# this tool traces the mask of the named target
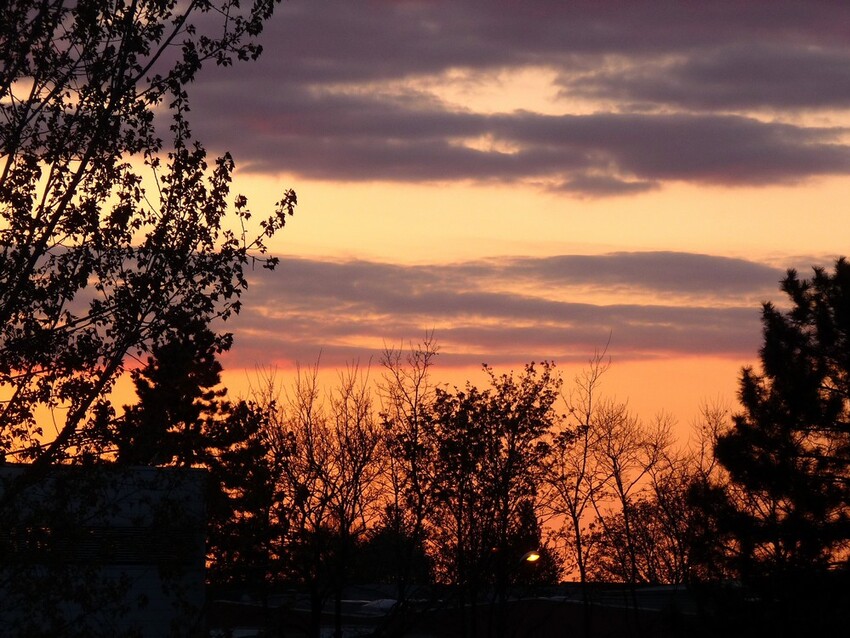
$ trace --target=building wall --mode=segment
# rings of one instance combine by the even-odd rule
[[[201,635],[204,598],[204,509],[205,471],[196,469],[98,466],[92,467],[56,466],[35,480],[28,476],[27,465],[0,465],[0,502],[7,501],[0,513],[0,635],[117,636],[165,637]]]

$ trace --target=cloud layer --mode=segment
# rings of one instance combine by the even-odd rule
[[[212,73],[193,89],[197,130],[213,148],[232,150],[244,168],[269,173],[288,172],[312,179],[417,182],[477,181],[528,182],[559,192],[591,196],[631,195],[675,181],[729,186],[785,183],[850,172],[850,152],[845,125],[850,98],[850,14],[843,2],[769,1],[690,3],[650,2],[594,2],[434,0],[371,0],[367,2],[290,0],[263,35],[266,51],[259,64],[239,66],[239,73]],[[553,78],[554,113],[529,109],[487,113],[441,97],[439,88],[461,79],[469,85],[492,83],[528,68],[547,73]]]
[[[192,90],[196,132],[214,150],[231,149],[242,169],[269,174],[288,173],[308,180],[420,183],[509,183],[580,197],[631,197],[676,183],[729,187],[796,183],[850,172],[850,13],[844,0],[717,0],[710,2],[562,0],[365,0],[287,1],[264,33],[265,53],[258,63],[206,74]],[[413,266],[363,261],[283,260],[278,273],[256,275],[238,329],[238,354],[250,366],[277,351],[291,359],[314,360],[320,350],[333,362],[380,352],[383,344],[418,338],[434,328],[448,363],[511,362],[545,358],[583,358],[609,340],[620,358],[717,355],[753,359],[759,344],[759,301],[776,297],[781,271],[757,262],[678,252],[518,257]],[[513,82],[534,76],[539,95],[525,96]]]
[[[324,362],[337,365],[348,359],[378,357],[384,345],[419,339],[432,329],[443,349],[443,364],[513,363],[539,359],[582,360],[611,339],[611,350],[620,360],[697,355],[754,358],[760,340],[758,300],[774,299],[782,270],[749,261],[683,253],[618,253],[594,256],[566,255],[544,258],[520,257],[437,265],[404,266],[365,261],[327,261],[285,258],[274,273],[254,273],[247,304],[237,322],[238,337],[234,355],[245,366],[268,362],[270,352],[286,353],[286,361],[313,362],[321,351]]]

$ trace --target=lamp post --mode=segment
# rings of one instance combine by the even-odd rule
[[[501,566],[497,568],[495,587],[491,601],[490,624],[488,628],[488,636],[493,636],[495,624],[495,637],[500,638],[506,634],[507,606],[509,595],[509,575],[508,570],[513,571],[519,570],[526,563],[534,564],[542,558],[538,549],[526,551],[515,563],[508,563],[502,561]],[[511,564],[515,565],[509,568]]]

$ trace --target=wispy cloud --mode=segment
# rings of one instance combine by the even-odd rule
[[[249,367],[277,352],[283,361],[313,360],[320,352],[327,363],[379,355],[384,344],[419,339],[427,330],[435,330],[447,363],[513,362],[543,359],[581,359],[612,338],[612,349],[620,359],[700,355],[753,357],[760,340],[758,299],[769,299],[783,273],[777,268],[743,260],[684,253],[618,253],[594,256],[568,255],[544,258],[517,257],[486,261],[406,266],[365,261],[325,261],[291,258],[283,259],[277,272],[254,274],[248,303],[237,321],[238,338],[233,357]],[[589,290],[607,297],[604,301],[578,300]],[[637,290],[645,301],[631,301]]]

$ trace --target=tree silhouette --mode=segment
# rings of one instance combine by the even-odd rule
[[[221,401],[227,391],[220,386],[222,368],[216,356],[228,346],[228,341],[218,337],[200,321],[187,318],[164,342],[155,344],[146,366],[131,372],[139,402],[131,406],[125,406],[123,417],[115,422],[118,463],[134,465],[168,465],[189,466],[205,464],[210,460],[215,439],[214,431],[223,420],[223,414],[230,408]]]
[[[282,562],[277,550],[282,544],[277,508],[275,479],[278,473],[267,436],[265,414],[257,404],[241,401],[229,407],[225,417],[210,434],[210,455],[206,465],[209,471],[207,543],[208,581],[217,584],[234,584],[255,588],[265,604],[269,586],[275,584]]]
[[[258,403],[266,412],[266,432],[274,465],[276,524],[279,531],[282,577],[308,589],[311,606],[311,618],[307,633],[311,636],[320,636],[322,611],[326,601],[333,596],[336,634],[341,632],[342,589],[348,582],[354,561],[354,552],[378,517],[380,488],[378,478],[383,468],[379,451],[381,432],[365,373],[354,365],[340,375],[338,384],[322,398],[318,380],[318,366],[307,372],[299,372],[290,393],[282,398],[271,377],[257,395]]]
[[[296,203],[294,193],[287,192],[274,214],[249,233],[251,215],[244,197],[230,197],[233,162],[228,154],[211,160],[188,126],[189,86],[205,63],[225,65],[258,56],[261,48],[253,41],[276,4],[275,0],[182,2],[175,0],[40,2],[10,0],[0,13],[0,320],[0,389],[5,399],[0,411],[0,450],[15,460],[34,460],[34,470],[73,454],[84,443],[83,424],[108,417],[103,402],[130,355],[140,357],[185,315],[205,322],[237,312],[246,280],[242,269],[255,257],[271,268],[275,262],[266,258],[264,241],[280,228]],[[35,414],[52,409],[58,434],[47,438]]]
[[[117,465],[202,467],[208,470],[206,497],[208,562],[211,582],[248,585],[263,591],[272,570],[273,555],[271,551],[278,534],[274,521],[275,471],[266,434],[265,414],[256,404],[240,401],[234,404],[225,399],[227,391],[220,384],[221,366],[216,356],[231,344],[228,336],[218,336],[199,320],[187,318],[165,337],[165,341],[155,344],[145,366],[131,372],[138,398],[137,404],[125,406],[123,416],[110,422],[106,435],[87,437],[104,441],[105,452],[114,455]]]
[[[385,348],[381,361],[384,372],[378,388],[382,404],[381,416],[384,428],[383,441],[387,456],[388,504],[384,512],[383,523],[386,529],[378,538],[394,541],[395,545],[391,547],[399,612],[405,606],[407,597],[407,587],[411,579],[421,580],[424,567],[420,554],[427,538],[427,516],[433,495],[435,443],[426,426],[434,399],[434,388],[430,369],[439,351],[432,334],[428,334],[423,342],[411,347],[404,357],[401,349]]]
[[[575,387],[566,401],[568,418],[562,420],[553,435],[550,451],[546,461],[545,481],[549,492],[546,499],[546,504],[551,516],[564,521],[561,533],[565,540],[568,556],[578,573],[584,598],[587,603],[588,557],[589,546],[587,513],[592,507],[593,497],[603,479],[601,465],[594,451],[598,448],[600,432],[593,422],[598,411],[599,394],[602,377],[610,365],[604,351],[595,353],[584,370],[574,380]]]
[[[434,502],[431,517],[437,576],[457,587],[462,614],[466,603],[475,603],[483,585],[494,587],[499,597],[503,598],[513,570],[524,552],[512,555],[513,540],[524,534],[521,523],[529,523],[528,512],[536,509],[544,456],[549,452],[545,439],[558,417],[553,408],[561,384],[550,363],[542,363],[539,369],[530,363],[518,378],[511,374],[498,376],[487,367],[492,387],[482,390],[470,384],[453,392],[438,387],[428,427],[433,431],[428,435],[436,442]]]
[[[620,526],[620,533],[617,541],[608,545],[617,554],[616,561],[627,566],[625,582],[634,585],[647,579],[641,574],[638,565],[638,542],[636,535],[644,531],[632,521],[632,516],[638,512],[634,505],[637,496],[646,489],[650,475],[661,461],[666,450],[670,445],[670,433],[671,423],[667,417],[661,416],[650,426],[646,426],[633,414],[628,411],[626,404],[604,401],[594,416],[593,426],[598,431],[593,453],[597,466],[601,471],[601,480],[592,494],[591,501],[604,534],[617,536],[609,527],[615,519]]]
[[[417,537],[405,527],[398,524],[396,509],[390,504],[375,526],[369,529],[364,538],[359,544],[355,553],[352,571],[352,583],[384,583],[398,586],[400,570],[406,587],[401,593],[407,592],[409,586],[418,587],[428,586],[433,583],[431,560],[421,536]],[[402,616],[408,611],[402,608],[407,598],[396,597],[397,615]],[[403,565],[399,565],[399,560],[403,561]]]
[[[742,371],[739,393],[743,411],[734,417],[732,429],[719,436],[714,452],[728,475],[726,483],[706,487],[701,496],[706,510],[712,514],[719,539],[727,539],[723,556],[745,582],[758,590],[762,601],[779,603],[768,614],[781,628],[798,627],[803,623],[829,622],[836,610],[823,607],[837,596],[846,603],[847,587],[834,587],[839,571],[847,572],[847,552],[850,547],[850,265],[842,257],[832,272],[816,267],[812,279],[801,279],[790,269],[780,285],[791,305],[784,311],[767,302],[762,311],[764,342],[760,351],[761,373],[747,367]]]

